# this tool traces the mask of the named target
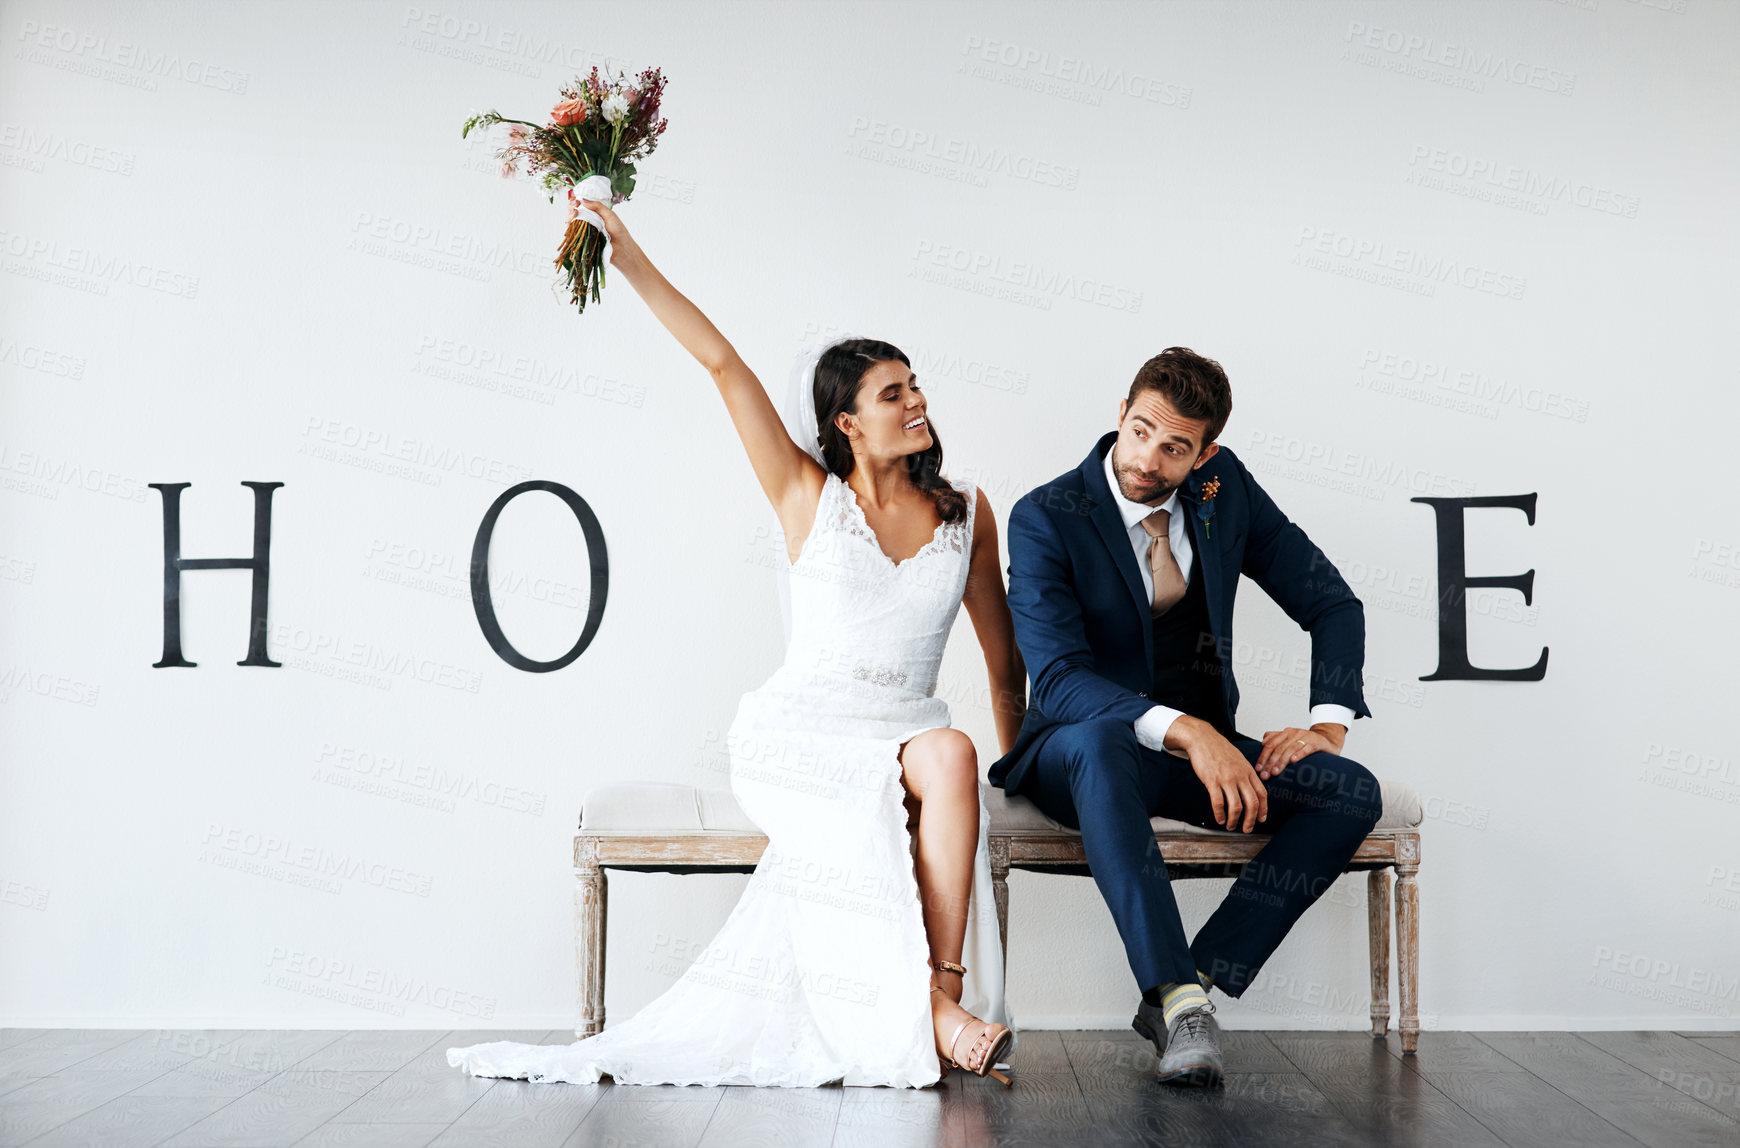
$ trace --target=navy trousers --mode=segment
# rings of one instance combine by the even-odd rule
[[[1325,752],[1312,752],[1265,782],[1269,814],[1253,833],[1273,835],[1251,862],[1237,867],[1235,884],[1192,941],[1187,944],[1174,893],[1148,819],[1156,815],[1217,829],[1208,792],[1186,759],[1141,745],[1129,723],[1103,718],[1064,725],[1044,743],[1020,790],[1047,815],[1081,832],[1089,869],[1114,918],[1139,989],[1193,981],[1199,968],[1230,996],[1239,997],[1299,917],[1331,885],[1381,815],[1381,794],[1375,777],[1357,761]],[[1263,743],[1236,733],[1229,741],[1254,764]]]

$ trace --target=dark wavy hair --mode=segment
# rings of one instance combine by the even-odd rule
[[[1167,348],[1143,364],[1131,384],[1126,401],[1131,403],[1142,390],[1153,390],[1167,400],[1181,417],[1204,421],[1202,448],[1216,440],[1228,421],[1232,408],[1232,397],[1227,374],[1217,361],[1200,355],[1188,348],[1175,346]]]
[[[812,394],[817,415],[819,440],[827,470],[844,479],[856,466],[849,439],[833,422],[840,412],[857,413],[857,396],[864,375],[877,362],[898,361],[911,367],[909,357],[895,346],[876,339],[849,339],[827,349],[816,363]],[[915,487],[933,496],[935,508],[943,522],[959,522],[967,515],[965,497],[941,476],[943,449],[933,421],[929,426],[932,442],[928,448],[905,456],[909,477]]]

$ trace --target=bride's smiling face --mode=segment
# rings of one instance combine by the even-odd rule
[[[843,412],[836,416],[836,423],[852,440],[855,453],[883,457],[907,455],[928,449],[932,444],[927,415],[927,403],[909,366],[897,360],[881,360],[872,365],[861,378],[855,400],[856,412]]]

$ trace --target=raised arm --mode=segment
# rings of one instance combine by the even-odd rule
[[[826,473],[790,436],[761,382],[710,320],[654,267],[613,210],[598,200],[580,199],[583,204],[603,218],[610,241],[609,263],[627,279],[658,319],[713,377],[764,493],[784,523],[793,521],[788,512],[801,516],[812,511]]]

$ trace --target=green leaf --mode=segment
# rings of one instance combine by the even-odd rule
[[[479,113],[468,118],[464,123],[462,129],[462,138],[466,138],[470,130],[480,125],[491,125],[496,123],[503,122],[498,112],[492,109],[490,111]]]

